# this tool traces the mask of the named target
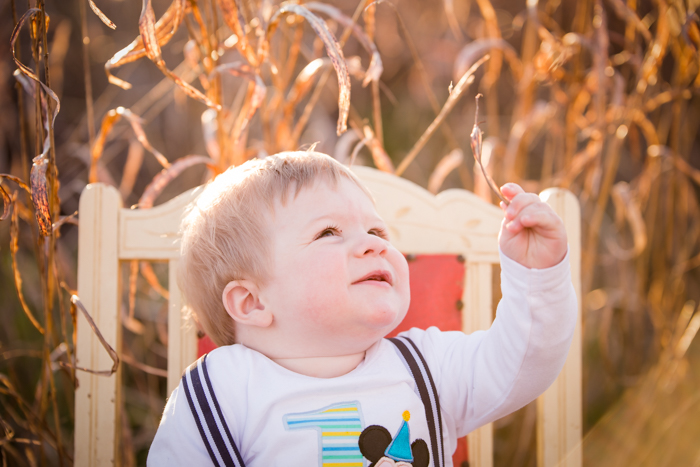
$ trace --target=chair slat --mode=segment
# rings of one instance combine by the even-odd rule
[[[579,202],[570,191],[551,187],[540,194],[540,198],[554,209],[564,222],[570,247],[570,260],[572,279],[578,300],[578,318],[569,354],[563,369],[556,381],[538,400],[538,467],[581,467],[582,463],[581,441],[582,433],[582,375],[581,330],[581,258],[580,241],[581,235]]]
[[[169,295],[168,332],[168,343],[167,394],[171,393],[178,385],[183,372],[191,363],[197,359],[197,334],[194,323],[188,322],[183,318],[181,293],[177,286],[176,275],[178,260],[169,260]]]
[[[112,187],[100,184],[92,184],[85,188],[79,203],[80,220],[78,259],[78,294],[104,338],[120,354],[121,324],[119,318],[119,265],[117,253],[118,212],[121,207],[120,194]],[[79,371],[76,375],[79,385],[75,392],[75,466],[104,466],[118,464],[118,450],[114,448],[118,428],[119,388],[119,372],[108,377]],[[97,338],[82,313],[78,313],[76,355],[77,365],[94,370],[110,370],[113,362]]]
[[[488,262],[474,262],[468,257],[465,294],[463,300],[465,304],[463,315],[463,329],[465,333],[469,334],[479,330],[489,329],[493,321],[492,310],[493,305],[492,282],[492,264]],[[470,456],[470,465],[477,467],[493,467],[493,424],[489,423],[473,431],[467,436]]]

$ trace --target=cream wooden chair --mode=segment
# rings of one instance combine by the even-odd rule
[[[78,270],[78,290],[80,297],[107,341],[120,353],[121,340],[119,263],[135,259],[165,261],[169,263],[168,373],[167,382],[168,393],[178,385],[182,371],[197,358],[197,337],[191,326],[185,326],[181,314],[181,297],[174,278],[179,256],[178,228],[185,206],[199,194],[201,188],[191,190],[164,204],[148,210],[134,210],[122,208],[118,190],[101,184],[91,184],[85,189],[80,201],[80,224]],[[463,300],[463,330],[468,333],[489,327],[492,321],[492,266],[498,263],[497,236],[502,218],[501,210],[464,190],[447,190],[436,196],[408,181],[367,167],[355,167],[355,172],[375,195],[378,211],[388,224],[394,244],[401,252],[417,254],[456,254],[464,256],[466,270]],[[580,214],[578,202],[569,191],[549,188],[540,195],[564,220],[569,239],[572,275],[579,301],[579,320],[568,359],[559,378],[537,401],[537,427],[538,467],[581,467],[581,411],[580,234]],[[75,466],[101,466],[120,465],[119,421],[120,371],[110,377],[80,373],[75,406]],[[79,318],[76,355],[78,365],[93,369],[107,369],[113,364],[81,314]],[[470,465],[477,467],[493,467],[493,427],[489,424],[468,435]]]

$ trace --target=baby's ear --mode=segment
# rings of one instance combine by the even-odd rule
[[[240,324],[261,327],[267,327],[272,323],[273,317],[269,310],[266,310],[259,298],[259,290],[257,286],[253,281],[247,280],[236,280],[228,283],[224,289],[222,296],[222,302],[227,312],[236,322]]]

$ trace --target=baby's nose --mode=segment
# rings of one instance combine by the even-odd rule
[[[364,235],[358,249],[358,253],[363,256],[372,255],[378,255],[382,256],[386,253],[387,249],[387,242],[375,235],[367,233],[369,234]]]

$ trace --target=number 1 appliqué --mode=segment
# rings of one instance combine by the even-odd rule
[[[354,401],[331,405],[314,411],[284,415],[283,421],[287,430],[316,430],[318,434],[319,460],[319,467],[360,467],[364,466],[363,457],[359,448],[359,438],[364,426],[359,401]]]

